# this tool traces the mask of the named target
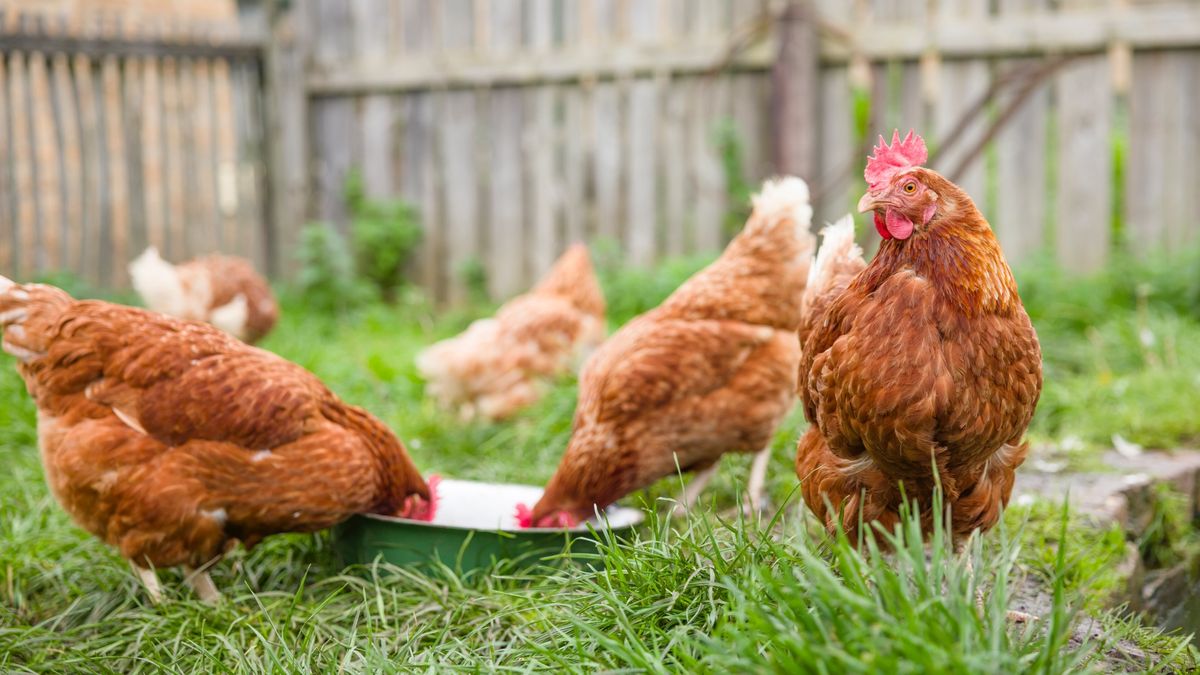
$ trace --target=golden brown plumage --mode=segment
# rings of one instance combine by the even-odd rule
[[[56,498],[77,522],[140,567],[199,566],[212,562],[238,540],[249,546],[272,533],[313,531],[330,526],[355,513],[416,514],[430,497],[429,488],[392,432],[365,410],[343,403],[311,373],[273,354],[250,347],[209,326],[143,310],[97,301],[76,301],[57,287],[15,284],[0,277],[0,315],[4,350],[19,358],[18,369],[37,405],[39,442],[47,480]]]
[[[435,344],[417,356],[417,367],[428,382],[428,392],[444,406],[458,409],[464,418],[479,416],[491,420],[502,419],[533,403],[541,396],[543,383],[548,379],[575,370],[605,337],[605,302],[585,246],[577,244],[569,248],[533,289],[503,305],[494,317],[476,321],[462,334]]]
[[[267,281],[256,272],[249,261],[239,257],[220,255],[209,255],[176,265],[164,261],[154,247],[150,247],[129,266],[134,287],[151,310],[184,319],[207,322],[250,344],[262,339],[274,326],[278,318],[278,305]]]
[[[994,526],[1011,492],[1015,471],[1027,455],[1022,438],[1034,412],[1042,385],[1040,351],[1036,335],[1018,295],[1014,279],[988,223],[963,191],[932,170],[903,165],[879,178],[859,207],[878,211],[877,224],[885,239],[877,255],[864,270],[860,252],[844,243],[853,236],[850,221],[827,233],[812,276],[823,281],[810,284],[799,335],[803,352],[797,385],[811,426],[799,442],[796,466],[807,505],[832,529],[839,522],[855,537],[860,521],[890,528],[897,522],[902,490],[920,503],[927,521],[936,474],[951,510],[953,533],[962,535]]]
[[[794,332],[800,317],[800,303],[815,241],[808,229],[811,213],[806,185],[795,178],[767,184],[755,201],[755,210],[747,225],[717,261],[688,280],[659,307],[634,319],[603,344],[586,364],[581,377],[573,433],[567,449],[540,502],[522,519],[530,525],[562,525],[592,516],[595,507],[604,508],[626,494],[681,470],[700,471],[714,467],[725,452],[762,452],[794,402],[794,377],[799,355]],[[710,471],[695,480],[697,491]]]

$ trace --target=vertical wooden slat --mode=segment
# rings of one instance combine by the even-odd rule
[[[422,285],[439,301],[447,298],[444,250],[444,230],[438,195],[437,136],[435,132],[438,94],[431,92],[405,93],[400,106],[403,112],[403,125],[401,146],[400,185],[401,194],[419,207],[424,233],[421,247],[417,253],[417,273]],[[400,24],[399,38],[400,58],[427,53],[431,50],[438,27],[433,25],[432,0],[406,0],[399,8],[398,17]]]
[[[208,59],[197,59],[192,70],[192,84],[194,91],[193,121],[195,146],[193,162],[195,167],[196,184],[195,189],[197,222],[189,223],[189,227],[199,230],[197,254],[204,254],[222,249],[216,207],[216,146],[215,142],[211,66]]]
[[[118,278],[125,279],[124,269],[127,258],[139,254],[148,244],[145,186],[144,146],[156,139],[143,137],[144,121],[142,65],[138,60],[126,59],[121,73],[123,88],[123,130],[121,135],[127,164],[126,171],[128,190],[129,225],[127,246],[123,256],[118,258],[115,273]]]
[[[629,85],[628,144],[624,149],[627,154],[627,209],[624,219],[628,226],[627,243],[631,262],[636,265],[647,265],[653,262],[657,252],[658,208],[657,198],[658,194],[656,155],[657,146],[659,93],[657,83],[649,79],[640,79]]]
[[[226,59],[216,59],[212,65],[213,106],[216,146],[215,160],[216,202],[220,224],[220,239],[222,243],[222,250],[244,256],[252,256],[253,252],[247,249],[240,235],[238,222],[239,198],[237,174],[238,159],[237,154],[237,126],[236,113],[233,102],[233,83],[230,73],[230,64]]]
[[[1112,191],[1112,164],[1111,131],[1114,105],[1109,65],[1104,55],[1083,58],[1069,65],[1055,79],[1055,97],[1057,108],[1057,169],[1055,226],[1058,261],[1074,272],[1096,270],[1106,261],[1111,243]],[[1063,3],[1063,8],[1093,4],[1089,0],[1073,0]]]
[[[483,251],[480,239],[479,186],[477,171],[479,142],[476,135],[484,128],[479,122],[478,95],[476,91],[450,91],[442,94],[440,115],[439,144],[442,163],[440,195],[446,226],[448,297],[455,302],[466,300],[467,292],[462,275],[468,262],[479,261]],[[447,50],[461,52],[469,48],[474,30],[474,15],[471,0],[448,0],[436,5],[442,14],[443,44]]]
[[[529,243],[524,230],[525,221],[521,139],[526,112],[524,92],[515,87],[501,87],[490,90],[489,105],[490,166],[486,177],[489,187],[487,261],[489,290],[493,297],[504,298],[519,292],[525,280],[524,255]],[[490,4],[488,56],[500,58],[517,51],[521,37],[520,5],[512,0],[498,0]]]
[[[272,3],[268,27],[268,43],[264,55],[263,70],[268,88],[266,93],[268,136],[267,160],[271,169],[268,177],[270,188],[270,220],[263,224],[264,250],[271,257],[264,268],[276,273],[291,273],[299,266],[296,254],[301,230],[312,217],[311,145],[310,101],[306,94],[304,79],[310,67],[310,56],[321,27],[310,23],[311,14],[305,10],[314,3]],[[236,111],[239,94],[235,89],[230,96]],[[230,80],[234,82],[232,64]],[[239,201],[238,212],[243,208]]]
[[[596,84],[592,94],[591,140],[593,163],[593,187],[595,219],[594,232],[600,237],[611,242],[620,242],[623,216],[621,186],[621,146],[617,141],[621,136],[620,90],[615,82],[601,82]]]
[[[101,233],[104,219],[104,211],[102,169],[104,155],[101,142],[102,134],[99,115],[99,106],[92,63],[86,56],[78,55],[74,58],[73,73],[79,110],[83,176],[82,223],[82,233],[80,237],[80,272],[89,283],[100,284],[99,266]]]
[[[591,107],[588,124],[592,163],[591,170],[591,193],[594,214],[591,229],[594,236],[615,244],[621,244],[623,205],[621,187],[621,149],[618,141],[621,137],[621,90],[615,81],[603,81],[594,84],[591,94]],[[595,54],[611,48],[615,37],[617,0],[589,0],[582,9],[581,37]]]
[[[562,86],[560,93],[562,109],[562,124],[558,140],[560,145],[557,173],[562,179],[558,205],[562,213],[562,236],[564,245],[588,239],[590,219],[587,206],[589,199],[587,193],[590,166],[590,103],[591,87],[584,83]],[[562,24],[561,34],[556,35],[555,49],[584,50],[593,48],[594,28],[584,23],[594,20],[594,12],[588,13],[590,0],[566,0],[561,16]]]
[[[725,211],[728,206],[727,187],[723,164],[713,137],[718,125],[728,117],[728,79],[709,78],[696,81],[691,91],[692,100],[689,107],[688,138],[692,189],[691,193],[695,206],[695,227],[694,250],[702,252],[718,252],[724,244],[726,237],[723,227]]]
[[[10,150],[10,96],[4,95],[0,99],[0,159],[0,188],[0,275],[19,276],[15,271],[16,249],[18,245],[14,196],[12,181],[12,154]],[[0,94],[7,94],[9,90],[8,63],[4,53],[0,53]],[[4,18],[0,16],[0,27],[4,27]]]
[[[140,106],[141,118],[141,148],[143,208],[146,245],[153,245],[163,252],[165,245],[165,220],[166,212],[165,181],[163,157],[163,133],[161,80],[157,60],[151,56],[140,60],[142,86]],[[132,256],[140,254],[140,246],[135,246],[131,252]]]
[[[109,208],[109,225],[107,241],[102,241],[102,256],[100,262],[100,274],[103,284],[115,286],[125,282],[123,270],[128,258],[127,251],[129,231],[129,201],[127,167],[125,152],[120,62],[116,56],[107,56],[101,60],[101,83],[106,161],[105,174]]]
[[[28,58],[29,78],[29,93],[32,112],[31,123],[34,140],[36,164],[36,192],[30,196],[38,201],[38,235],[37,268],[39,272],[56,271],[61,269],[61,254],[62,214],[60,148],[55,128],[55,116],[46,57],[39,53],[31,53]]]
[[[730,116],[729,77],[702,77],[696,78],[690,89],[690,101],[688,107],[687,133],[689,181],[689,195],[694,204],[694,230],[693,251],[718,252],[726,242],[723,225],[728,199],[723,164],[713,137],[717,127]],[[722,30],[723,3],[712,0],[698,0],[691,24],[691,40],[702,43],[712,44],[714,36],[719,36]]]
[[[649,265],[655,258],[658,246],[658,223],[657,138],[658,134],[659,86],[652,76],[631,81],[628,89],[627,142],[623,150],[626,154],[626,188],[628,197],[624,219],[627,227],[626,244],[631,262],[636,265]],[[642,0],[636,3],[621,5],[622,13],[628,12],[628,23],[631,28],[631,40],[636,44],[653,43],[658,36],[658,0]]]
[[[13,166],[13,178],[16,224],[18,234],[16,275],[20,278],[27,278],[36,271],[36,238],[37,221],[33,167],[33,150],[30,133],[28,79],[26,54],[14,51],[9,58],[9,89],[11,136],[10,148]]]
[[[738,136],[744,173],[740,178],[752,185],[771,173],[770,160],[766,136],[768,129],[767,121],[770,108],[770,78],[761,72],[749,73],[735,73],[730,78],[731,101],[732,105],[731,118]],[[765,6],[761,0],[744,0],[731,3],[733,27],[743,27],[758,19]]]
[[[61,267],[76,273],[81,269],[81,241],[83,234],[83,173],[79,119],[79,103],[73,86],[70,59],[65,53],[54,54],[51,61],[53,85],[56,102],[56,117],[62,163],[62,197],[63,210]]]
[[[852,93],[846,66],[826,69],[821,76],[820,101],[820,121],[822,132],[819,138],[818,179],[814,187],[816,202],[815,224],[834,222],[853,206],[852,188],[859,182],[865,157],[857,157],[854,139]],[[860,225],[857,229],[861,235],[865,229]]]
[[[986,92],[991,80],[987,59],[970,59],[959,62],[942,63],[934,108],[934,141],[939,145],[948,140],[946,136],[958,123],[966,110]],[[986,126],[986,116],[980,114],[969,124],[952,148],[940,155],[934,169],[947,172],[959,164]],[[979,155],[955,181],[975,202],[981,210],[986,209],[986,170],[984,158]],[[957,17],[982,17],[988,13],[988,0],[944,0],[937,10],[942,16]]]
[[[448,276],[444,262],[445,239],[444,212],[438,198],[439,187],[436,128],[438,119],[435,95],[428,93],[410,96],[407,107],[405,134],[405,151],[404,192],[419,206],[424,226],[422,280],[437,300],[448,298]]]
[[[686,136],[685,129],[688,98],[689,78],[667,74],[660,78],[660,103],[656,155],[658,164],[656,168],[661,188],[660,214],[662,235],[661,250],[666,255],[680,255],[687,250],[690,210],[686,193]],[[683,0],[659,0],[660,41],[664,49],[683,49],[689,37]]]
[[[1192,169],[1197,157],[1189,152],[1189,128],[1196,125],[1195,86],[1186,75],[1188,62],[1196,57],[1188,53],[1149,52],[1137,54],[1134,59],[1132,89],[1129,99],[1129,132],[1125,178],[1125,211],[1128,242],[1134,251],[1144,252],[1169,248],[1184,243],[1182,225],[1196,220],[1193,197],[1197,183]]]
[[[198,94],[197,59],[186,58],[179,61],[177,92],[181,118],[179,123],[181,148],[179,157],[183,178],[187,187],[183,194],[185,258],[191,258],[207,252],[208,244],[205,225],[203,197],[200,193],[199,183],[201,179],[201,157],[202,153],[200,121],[196,111],[199,105]]]
[[[164,251],[168,259],[182,261],[188,250],[185,239],[186,209],[185,183],[182,120],[184,108],[181,103],[179,89],[179,62],[173,58],[165,58],[162,63],[160,84],[162,101],[163,129],[163,152],[166,181],[166,233]]]
[[[254,64],[240,63],[235,67],[233,74],[238,154],[239,158],[237,177],[240,213],[238,245],[256,265],[263,266],[267,265],[267,228],[264,222],[263,185],[266,178],[264,174],[266,158],[263,152],[263,123],[265,112],[262,97],[263,88]]]
[[[1050,87],[1043,86],[1033,93],[998,136],[995,143],[997,160],[996,192],[997,198],[988,216],[1010,264],[1020,264],[1046,245],[1047,133],[1050,111]],[[1030,11],[1044,9],[1046,0],[1001,0],[999,11],[1001,15],[1026,13]],[[997,67],[1001,73],[1036,64],[1037,59],[1002,59]],[[1006,98],[998,103],[1005,107],[1012,99]]]
[[[1168,222],[1170,240],[1173,247],[1194,246],[1200,239],[1200,230],[1195,221],[1195,214],[1200,213],[1200,191],[1193,187],[1200,184],[1200,125],[1195,122],[1200,119],[1200,51],[1194,50],[1189,53],[1178,54],[1178,82],[1184,107],[1179,118],[1192,121],[1185,125],[1180,140],[1180,153],[1184,159],[1180,171],[1179,184],[1185,186],[1181,193],[1184,200],[1177,215]]]
[[[361,171],[367,193],[377,198],[390,197],[395,191],[393,155],[396,149],[393,124],[395,117],[392,97],[385,93],[365,95],[362,100],[361,123],[356,125],[361,135]],[[392,23],[386,19],[390,2],[386,0],[355,0],[351,6],[356,36],[356,59],[365,67],[379,67],[387,63],[392,36]]]
[[[684,254],[688,249],[691,204],[688,203],[687,195],[686,116],[694,82],[687,79],[678,79],[668,84],[662,112],[660,166],[660,171],[663,176],[663,197],[665,233],[664,250],[668,255],[677,256]]]
[[[528,162],[529,205],[527,210],[530,223],[530,256],[525,285],[549,269],[560,249],[558,216],[564,176],[556,170],[556,157],[562,138],[555,112],[555,106],[560,97],[557,86],[542,85],[530,88],[527,101],[526,128],[523,141]],[[529,50],[543,58],[550,58],[554,16],[552,0],[531,0],[527,8]]]
[[[255,217],[252,246],[249,250],[257,264],[265,266],[270,253],[268,231],[263,217],[266,212],[265,199],[268,178],[267,173],[268,160],[263,141],[265,134],[264,124],[267,117],[267,103],[264,98],[265,90],[259,69],[253,63],[247,63],[246,68],[252,91],[248,130],[254,149],[254,159],[248,179],[251,183],[251,203]]]

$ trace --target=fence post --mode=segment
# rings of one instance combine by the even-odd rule
[[[305,87],[306,41],[303,4],[308,0],[267,0],[267,27],[264,60],[267,160],[267,246],[269,270],[273,276],[289,277],[296,269],[295,255],[301,229],[307,219],[309,163],[307,124],[307,96]]]
[[[780,174],[798,175],[810,181],[815,178],[817,163],[818,115],[819,92],[818,87],[819,50],[816,12],[810,0],[790,0],[777,25],[778,50],[771,74],[772,81],[771,122],[774,170]]]

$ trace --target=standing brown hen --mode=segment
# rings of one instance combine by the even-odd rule
[[[840,523],[853,538],[861,524],[877,523],[890,530],[897,521],[903,493],[919,502],[928,523],[932,489],[939,482],[952,512],[952,531],[959,536],[993,527],[1010,495],[1016,470],[1028,452],[1023,437],[1039,398],[1042,382],[1040,346],[997,240],[970,197],[940,174],[920,166],[927,159],[923,139],[911,133],[902,141],[896,133],[890,146],[881,140],[865,170],[869,188],[859,204],[860,211],[873,211],[876,228],[885,239],[876,257],[866,266],[853,242],[853,223],[848,220],[826,231],[804,302],[806,312],[799,331],[802,354],[797,385],[811,426],[799,442],[796,465],[806,503],[831,530]]]
[[[795,369],[800,355],[794,333],[800,318],[800,304],[816,240],[809,231],[812,211],[805,182],[795,177],[767,183],[754,200],[754,211],[743,231],[731,242],[719,259],[687,281],[657,308],[632,320],[601,346],[585,366],[581,378],[573,432],[566,451],[542,498],[531,511],[523,509],[518,518],[528,526],[561,526],[577,523],[629,493],[682,470],[699,472],[685,492],[682,505],[690,507],[726,452],[756,452],[748,493],[752,509],[759,506],[772,436],[794,404]]]
[[[42,285],[18,285],[0,276],[0,322],[3,326],[3,349],[19,359],[18,368],[37,406],[39,446],[51,492],[79,525],[112,546],[133,563],[155,600],[160,593],[152,568],[183,565],[194,571],[188,579],[206,601],[219,597],[204,569],[240,540],[246,547],[273,533],[315,531],[362,512],[430,518],[434,507],[432,492],[393,433],[365,410],[343,403],[310,372],[272,354],[249,346],[208,325],[99,301],[76,301],[60,289]]]
[[[420,353],[416,361],[418,369],[427,380],[429,393],[445,407],[457,408],[463,418],[502,419],[539,400],[546,380],[574,371],[605,337],[605,302],[585,245],[575,244],[567,250],[533,289],[507,302],[493,317],[476,321],[463,333],[435,344]]]

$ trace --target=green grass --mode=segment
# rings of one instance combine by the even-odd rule
[[[603,545],[596,569],[559,563],[531,571],[502,566],[470,575],[443,568],[420,572],[381,565],[346,570],[335,560],[327,534],[275,536],[251,552],[236,551],[214,571],[227,600],[218,607],[201,606],[181,584],[178,572],[162,572],[170,599],[152,607],[119,555],[74,527],[46,490],[37,454],[33,405],[9,363],[0,368],[0,491],[0,671],[77,672],[300,672],[458,669],[462,670],[666,672],[1079,672],[1101,667],[1108,644],[1072,639],[1080,611],[1101,612],[1123,581],[1114,570],[1124,548],[1121,532],[1092,530],[1046,505],[1010,510],[1005,525],[968,548],[978,573],[973,577],[936,527],[931,545],[921,547],[910,520],[887,554],[819,536],[794,507],[796,482],[790,461],[804,420],[797,411],[778,432],[769,481],[770,496],[782,517],[762,527],[719,515],[735,513],[749,461],[728,457],[708,493],[712,511],[685,521],[650,520],[629,545]],[[1194,377],[1200,366],[1197,281],[1175,268],[1131,268],[1077,284],[1044,267],[1022,271],[1022,287],[1046,348],[1047,392],[1033,432],[1049,440],[1071,433],[1099,446],[1113,433],[1170,445],[1197,435],[1194,392],[1160,389],[1177,377]],[[316,372],[342,397],[367,407],[397,431],[422,469],[465,478],[536,483],[549,479],[568,437],[575,383],[564,379],[533,409],[502,425],[460,423],[425,399],[411,360],[418,348],[463,328],[477,312],[462,310],[439,315],[411,294],[402,304],[334,316],[308,311],[297,297],[285,298],[283,321],[264,346]],[[624,273],[608,262],[601,269],[615,325],[654,305],[704,260],[675,261],[650,272]],[[1154,655],[1177,655],[1171,669],[1195,667],[1187,644],[1113,612],[1102,619],[1113,635],[1134,638]],[[1033,580],[1053,596],[1044,621],[1029,629],[1010,626],[1003,614],[1023,580]],[[667,480],[626,500],[652,506],[678,493],[679,480]],[[1144,323],[1160,338],[1156,352],[1135,339]],[[1153,288],[1139,314],[1138,282]],[[982,613],[975,606],[976,585],[988,589]]]
[[[1170,258],[1155,256],[1142,263],[1119,257],[1099,273],[1083,279],[1072,279],[1044,260],[1017,270],[1022,296],[1039,334],[1045,365],[1045,387],[1032,430],[1033,436],[1050,439],[1074,436],[1091,445],[1108,447],[1115,433],[1149,447],[1171,448],[1200,442],[1200,420],[1193,411],[1200,410],[1200,248]]]

